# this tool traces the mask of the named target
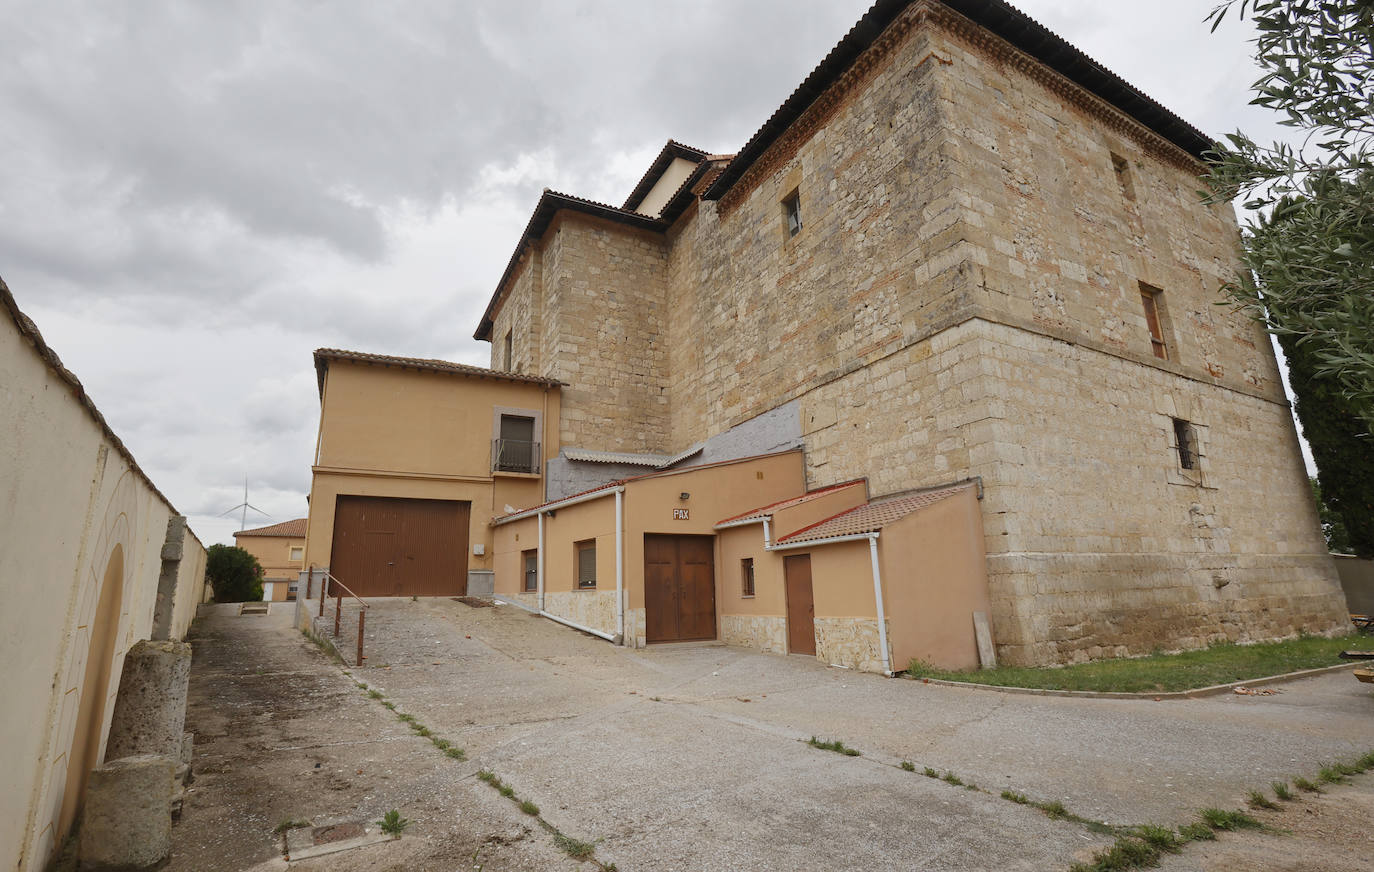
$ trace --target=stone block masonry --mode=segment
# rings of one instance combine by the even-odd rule
[[[172,822],[171,809],[175,760],[167,757],[149,755],[123,758],[103,765],[92,772],[87,794],[85,812],[80,834],[79,856],[81,872],[118,872],[155,867],[167,858],[170,851]]]

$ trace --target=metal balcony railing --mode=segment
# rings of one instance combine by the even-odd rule
[[[509,439],[494,439],[492,445],[492,472],[510,472],[536,474],[540,473],[540,442]]]

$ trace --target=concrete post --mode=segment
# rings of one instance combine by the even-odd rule
[[[179,570],[184,551],[184,543],[186,528],[186,516],[174,516],[168,521],[166,537],[161,553],[161,567],[158,584],[158,591],[155,605],[151,638],[157,641],[168,640],[171,636],[171,628]]]
[[[173,760],[180,758],[182,750],[191,658],[191,646],[183,642],[145,640],[136,644],[126,655],[111,723],[105,758],[110,760],[139,755],[161,755]]]
[[[169,856],[172,825],[171,807],[175,759],[149,755],[113,760],[92,771],[85,801],[85,810],[79,838],[79,867],[82,872],[112,872],[116,870],[146,869],[159,864]]]

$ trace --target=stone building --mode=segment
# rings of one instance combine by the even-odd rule
[[[619,208],[553,192],[543,194],[474,335],[492,343],[492,368],[560,382],[557,453],[546,462],[543,498],[551,503],[632,476],[802,448],[804,491],[863,478],[874,496],[977,480],[992,638],[1005,662],[1050,663],[1337,629],[1346,609],[1316,518],[1289,410],[1267,336],[1245,314],[1217,306],[1217,287],[1237,272],[1238,227],[1229,205],[1203,205],[1197,196],[1206,136],[1019,11],[998,0],[879,0],[736,155],[715,155],[671,141]]]

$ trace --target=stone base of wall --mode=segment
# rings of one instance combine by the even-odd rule
[[[647,647],[646,626],[646,611],[643,607],[638,609],[625,609],[625,638],[624,643],[627,647],[638,648],[643,648]]]
[[[767,653],[786,654],[786,617],[779,616],[721,615],[719,621],[719,639],[726,644],[754,649]]]
[[[1215,642],[1254,642],[1289,637],[1302,633],[1330,635],[1348,628],[1348,614],[1326,557],[1217,555],[1208,567],[1197,555],[1143,554],[1118,555],[989,555],[990,587],[993,593],[999,661],[1007,665],[1039,665],[1148,654],[1154,651],[1199,648]]]
[[[831,618],[815,617],[817,658],[829,664],[880,674],[884,672],[880,649],[878,625],[876,619],[852,618]]]
[[[587,591],[555,593],[549,592],[545,594],[545,611],[586,627],[614,635],[617,631],[615,609],[616,594],[614,590],[608,591]]]

